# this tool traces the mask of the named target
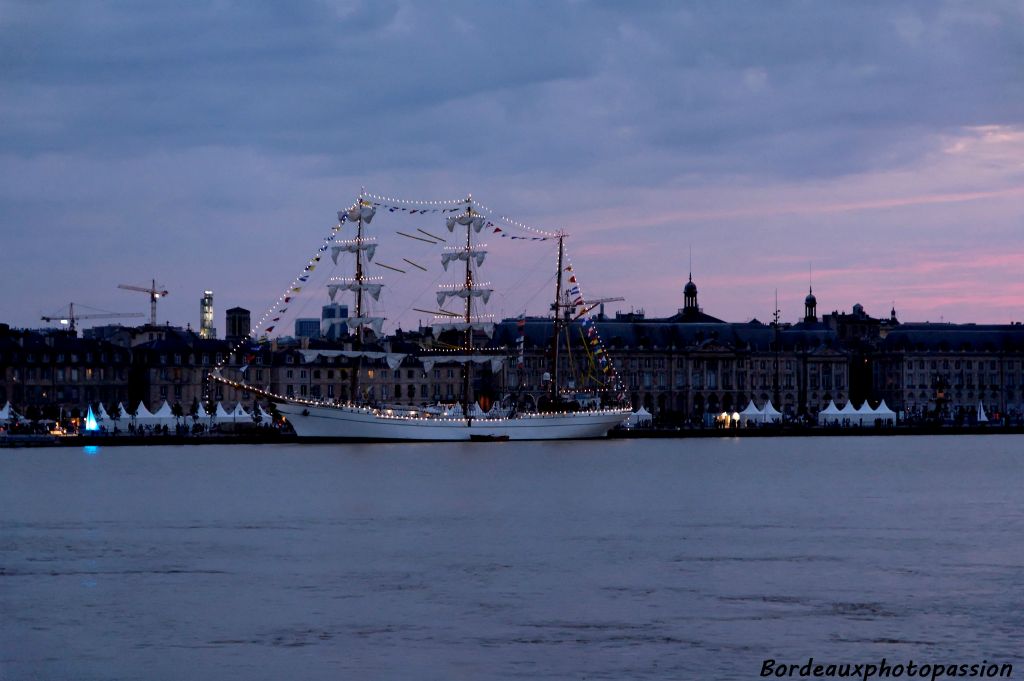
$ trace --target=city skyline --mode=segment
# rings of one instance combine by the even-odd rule
[[[245,306],[258,320],[360,188],[411,198],[452,199],[470,192],[500,212],[547,229],[564,228],[585,293],[626,297],[617,306],[666,317],[681,307],[690,247],[702,308],[724,320],[770,319],[777,290],[783,322],[800,319],[811,264],[820,313],[860,305],[877,317],[895,307],[900,320],[1005,323],[1024,319],[1024,241],[1019,216],[1024,194],[1024,77],[1018,69],[1024,12],[1018,4],[899,3],[865,7],[794,3],[685,7],[647,3],[624,10],[602,3],[514,4],[505,7],[327,2],[277,8],[225,3],[187,8],[0,4],[0,39],[8,66],[0,75],[6,102],[0,109],[0,231],[6,248],[0,321],[33,328],[70,301],[120,312],[146,312],[145,297],[116,288],[156,280],[171,292],[159,305],[159,320],[197,328],[202,291],[214,290],[217,327],[228,307]],[[406,313],[395,320],[408,329],[418,316]],[[543,315],[547,305],[536,299],[529,311]]]

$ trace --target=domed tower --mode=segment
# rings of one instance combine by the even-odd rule
[[[690,273],[688,282],[684,287],[684,314],[694,314],[699,312],[699,309],[697,301],[697,288],[692,279],[692,273]]]
[[[809,286],[809,292],[805,299],[805,314],[804,321],[807,323],[812,323],[817,321],[816,310],[816,298],[813,293],[813,288]]]

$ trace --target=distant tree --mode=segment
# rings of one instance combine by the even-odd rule
[[[198,397],[194,397],[192,404],[189,411],[189,415],[194,419],[197,419],[199,414],[200,404]]]

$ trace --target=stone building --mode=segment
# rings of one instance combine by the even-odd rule
[[[6,325],[0,325],[0,405],[10,401],[29,414],[43,408],[58,413],[62,407],[68,412],[93,402],[114,403],[128,399],[131,364],[131,352],[105,341],[78,338],[72,331],[48,331],[40,332],[9,329]]]
[[[761,407],[768,399],[785,414],[814,416],[833,399],[842,404],[849,398],[849,354],[839,345],[837,332],[817,320],[813,293],[807,297],[804,321],[797,324],[764,324],[755,319],[745,323],[728,323],[705,313],[697,304],[697,288],[691,277],[684,287],[684,307],[670,318],[648,319],[641,313],[617,313],[613,319],[599,314],[593,324],[613,360],[625,393],[635,409],[643,404],[651,412],[671,420],[702,421],[705,415],[742,410],[752,399]],[[524,367],[506,369],[505,385],[521,393],[528,403],[534,403],[545,390],[542,378],[548,364],[552,330],[551,319],[528,318],[521,330],[526,340]],[[587,350],[582,321],[569,324],[570,343],[560,354],[561,372],[582,387],[584,377],[596,376],[592,356]],[[501,322],[494,338],[498,344],[513,346],[521,328],[513,320]]]
[[[1008,414],[1019,417],[1024,409],[1024,327],[1019,324],[999,325],[921,323],[900,325],[888,331],[878,345],[874,358],[873,386],[876,396],[884,399],[891,408],[922,417],[931,413],[947,419],[970,418],[980,402],[987,412]]]

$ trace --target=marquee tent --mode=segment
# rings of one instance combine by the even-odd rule
[[[649,411],[647,411],[645,407],[641,405],[638,410],[629,416],[626,421],[626,425],[631,428],[642,425],[650,425],[652,421],[652,416]]]
[[[880,419],[884,423],[894,424],[896,420],[896,413],[888,407],[883,399],[874,411],[874,419]]]
[[[830,400],[830,401],[826,408],[819,412],[818,417],[818,421],[819,425],[831,424],[837,422],[840,417],[840,411],[836,406],[834,400]]]
[[[746,425],[751,422],[760,423],[764,421],[764,415],[761,410],[757,408],[752,398],[747,407],[742,411],[739,414],[741,421],[741,425]]]

